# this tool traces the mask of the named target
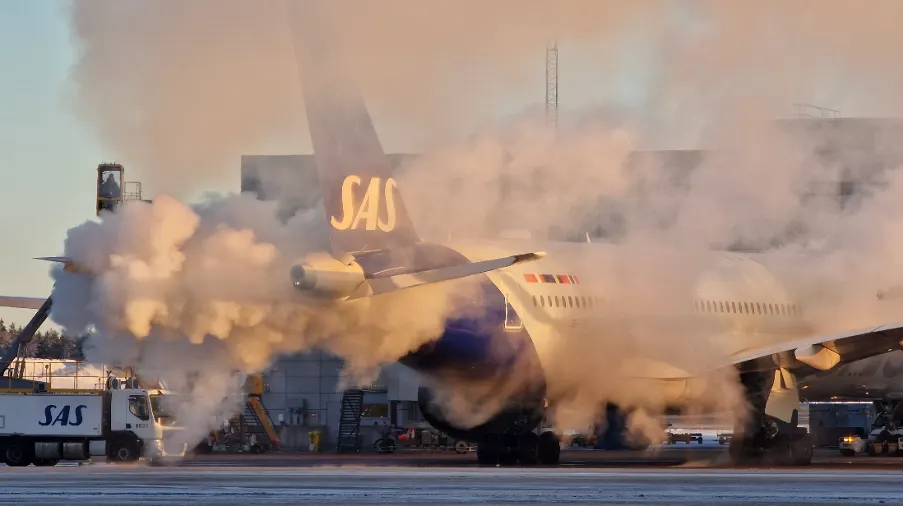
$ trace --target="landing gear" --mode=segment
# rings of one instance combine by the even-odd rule
[[[486,436],[477,444],[477,456],[479,465],[497,466],[513,466],[519,464],[523,466],[533,466],[539,463],[543,465],[558,465],[560,455],[559,440],[555,433],[548,431],[538,436],[532,432],[527,432],[517,436],[511,434]]]
[[[540,461],[539,454],[539,443],[540,439],[533,431],[520,436],[518,443],[518,459],[523,466],[534,466]]]
[[[560,458],[560,451],[559,440],[555,433],[548,431],[541,434],[539,438],[539,458],[541,463],[545,465],[558,465]]]
[[[729,451],[733,465],[805,466],[811,463],[813,450],[810,436],[805,429],[799,428],[793,435],[777,434],[769,438],[766,432],[761,432],[750,437],[734,437],[729,444]]]
[[[799,399],[795,380],[792,374],[785,370],[779,369],[774,371],[741,373],[740,378],[745,391],[749,409],[744,420],[735,428],[733,436],[729,444],[729,454],[734,465],[765,465],[796,466],[809,465],[812,460],[812,441],[806,428],[798,427],[798,415]]]

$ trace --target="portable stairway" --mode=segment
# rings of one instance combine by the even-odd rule
[[[38,391],[46,391],[47,384],[43,382],[32,381],[23,379],[25,364],[24,360],[26,349],[37,331],[49,316],[52,303],[52,299],[48,297],[29,322],[14,339],[4,348],[0,352],[0,389]]]
[[[343,394],[341,405],[337,445],[337,452],[341,453],[346,452],[359,452],[361,448],[359,437],[364,395],[363,389],[348,389]]]
[[[245,386],[246,400],[244,409],[241,415],[243,428],[247,434],[255,436],[257,447],[254,451],[264,451],[275,450],[279,448],[279,435],[261,400],[261,396],[264,391],[263,378],[259,375],[254,375],[247,378]]]
[[[254,435],[257,443],[257,448],[252,447],[252,451],[262,452],[279,449],[279,437],[271,420],[259,398],[255,396],[249,396],[245,404],[244,410],[242,414],[242,421],[245,433],[249,435]]]

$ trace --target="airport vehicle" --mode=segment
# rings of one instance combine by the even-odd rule
[[[681,442],[688,444],[695,442],[699,444],[703,444],[703,437],[702,433],[675,432],[670,430],[666,434],[666,444],[673,445]]]
[[[424,429],[406,428],[387,426],[381,435],[373,444],[373,450],[377,453],[393,453],[398,450],[413,449],[422,450],[427,449],[434,450],[453,449],[456,453],[463,454],[471,450],[473,445],[467,441],[459,440],[454,440],[434,430]]]
[[[571,384],[553,384],[557,357],[551,343],[587,339],[621,339],[626,320],[636,334],[669,334],[677,321],[700,330],[694,335],[720,340],[721,345],[704,364],[696,357],[640,355],[620,362],[622,369],[610,371],[613,382],[642,384],[647,391],[656,391],[663,403],[680,408],[697,388],[706,387],[710,373],[727,370],[739,379],[750,408],[746,423],[733,429],[728,451],[736,463],[767,461],[782,464],[809,464],[813,453],[806,428],[798,425],[799,383],[815,374],[880,354],[901,350],[901,322],[880,322],[862,329],[839,329],[834,333],[815,332],[802,318],[807,309],[788,295],[777,276],[765,267],[769,257],[715,251],[704,259],[696,289],[637,308],[629,293],[620,293],[614,280],[623,279],[623,260],[639,255],[628,247],[593,244],[544,243],[512,240],[437,243],[423,240],[416,230],[388,164],[363,100],[335,62],[341,61],[328,19],[322,18],[315,3],[297,2],[290,6],[307,10],[292,17],[301,64],[305,106],[330,234],[330,251],[307,256],[290,269],[288,280],[296,290],[299,303],[332,305],[338,302],[364,304],[377,314],[397,300],[396,295],[427,285],[468,288],[471,311],[445,316],[445,325],[435,339],[399,360],[429,381],[418,393],[421,412],[432,426],[453,438],[478,442],[477,457],[480,464],[556,464],[559,460],[559,438],[552,430],[536,434],[547,407],[563,400]],[[495,398],[475,397],[474,405],[495,407],[493,411],[474,423],[455,421],[438,392],[450,384],[465,394],[490,391]],[[93,275],[72,258],[52,257],[76,275]],[[0,302],[40,308],[43,299],[7,298]],[[668,251],[649,267],[668,265]]]
[[[851,434],[839,438],[839,449],[842,455],[849,457],[864,453],[871,456],[894,454],[901,455],[904,448],[902,441],[904,437],[904,430],[902,430],[902,412],[900,403],[892,410],[877,401],[878,413],[865,440],[860,434]]]
[[[104,456],[115,462],[131,462],[143,457],[155,462],[170,457],[184,457],[185,447],[179,444],[175,450],[164,444],[164,431],[179,429],[164,424],[163,418],[162,398],[167,393],[137,388],[112,388],[103,391],[76,393],[33,392],[0,392],[0,448],[3,461],[10,466],[26,466],[31,463],[37,466],[53,466],[61,459],[74,460],[85,460],[92,456]]]

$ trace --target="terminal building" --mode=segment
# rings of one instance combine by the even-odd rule
[[[307,448],[307,431],[314,429],[324,430],[324,449],[336,444],[343,409],[355,411],[360,409],[361,444],[366,447],[376,438],[383,427],[390,424],[403,427],[427,427],[417,407],[418,380],[414,373],[400,366],[387,367],[376,384],[359,388],[361,397],[357,402],[338,388],[341,383],[342,360],[324,351],[314,351],[280,358],[264,375],[265,389],[262,400],[281,435],[281,446],[291,448]],[[828,178],[810,191],[837,197],[840,206],[859,192],[868,192],[871,187],[884,184],[886,170],[901,170],[901,147],[902,123],[900,119],[830,119],[798,118],[784,121],[783,128],[816,135],[824,142],[816,148],[817,157],[824,157],[826,164],[841,163],[840,178]],[[259,199],[278,202],[279,217],[285,221],[298,212],[317,207],[320,194],[313,155],[246,155],[241,158],[241,191],[256,195]],[[670,172],[670,181],[679,185],[703,162],[706,152],[690,150],[644,151],[634,153],[627,163],[640,165],[652,163]],[[585,240],[585,233],[600,240],[618,242],[618,229],[617,222],[573,224],[573,229],[530,231],[537,236],[561,240]],[[392,167],[397,169],[407,160],[415,158],[416,154],[387,154]],[[618,203],[609,204],[605,214],[618,216]],[[751,249],[750,245],[734,245],[739,249]]]
[[[358,392],[341,392],[343,361],[326,351],[317,350],[280,358],[264,375],[264,392],[261,397],[270,417],[280,434],[280,447],[304,449],[308,444],[307,433],[312,430],[322,430],[322,448],[335,449],[341,421],[349,417],[342,410],[360,410],[360,444],[366,447],[371,445],[387,425],[423,428],[428,427],[417,407],[418,382],[415,373],[398,365],[386,367],[375,385],[357,385]],[[285,221],[298,212],[317,207],[320,195],[313,155],[246,155],[241,158],[241,192],[254,194],[259,199],[278,202],[278,216]],[[394,167],[411,155],[389,155]],[[351,425],[359,422],[347,420]]]

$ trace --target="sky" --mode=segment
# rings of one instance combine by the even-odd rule
[[[0,61],[4,76],[0,83],[0,199],[4,213],[0,213],[0,232],[5,238],[0,253],[0,290],[6,294],[41,297],[49,294],[52,287],[47,264],[30,258],[57,254],[62,251],[62,239],[68,229],[90,218],[93,210],[94,168],[105,157],[90,129],[83,127],[77,118],[66,109],[64,96],[68,70],[75,56],[66,22],[63,2],[3,0],[0,4]],[[34,314],[32,310],[0,309],[0,317],[23,324]]]

